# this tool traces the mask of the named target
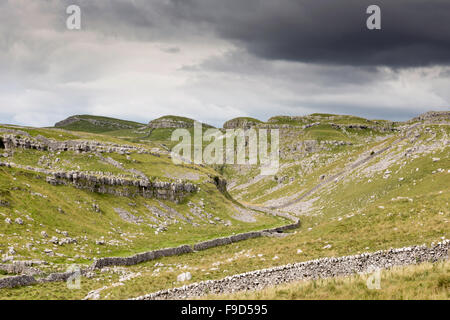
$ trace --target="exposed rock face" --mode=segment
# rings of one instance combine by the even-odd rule
[[[407,122],[425,121],[430,123],[435,122],[446,122],[450,121],[450,111],[429,111],[414,118]]]
[[[225,129],[244,129],[246,130],[257,125],[258,124],[262,122],[258,120],[250,118],[246,118],[238,117],[240,118],[235,118],[225,122],[223,125],[224,130]]]
[[[386,132],[394,131],[397,129],[393,128],[392,123],[383,124],[377,125],[372,125],[352,124],[339,124],[331,123],[331,126],[337,129],[344,129],[342,128],[349,129],[353,129],[366,130],[368,129],[377,131]]]
[[[56,122],[55,127],[64,127],[71,124],[81,121],[85,121],[99,127],[103,127],[119,129],[135,129],[136,127],[137,126],[127,125],[126,123],[111,121],[106,120],[108,119],[98,119],[76,116],[72,116],[70,117],[57,123]]]
[[[81,121],[82,120],[78,117],[76,116],[72,116],[56,123],[55,124],[54,126],[57,127],[63,127],[79,121]]]
[[[128,145],[121,145],[110,143],[102,143],[94,141],[76,141],[78,140],[59,141],[51,140],[41,136],[35,138],[13,134],[5,134],[1,138],[6,149],[12,149],[17,148],[41,150],[42,151],[64,151],[87,152],[114,153],[127,154],[132,152],[145,153],[149,153],[146,149]]]
[[[299,156],[306,154],[312,153],[316,153],[324,150],[328,150],[332,147],[341,146],[353,145],[353,143],[348,141],[328,140],[324,140],[320,141],[316,140],[304,140],[282,146],[280,152],[280,159],[298,159]]]
[[[161,117],[163,118],[156,119],[149,122],[148,127],[153,128],[151,129],[164,128],[190,128],[194,126],[194,121],[189,119],[183,120],[182,118],[172,117]]]
[[[196,192],[199,188],[195,185],[190,183],[176,182],[151,181],[144,179],[134,179],[109,175],[95,175],[83,172],[69,171],[71,172],[54,172],[46,178],[47,182],[53,185],[60,185],[71,184],[78,188],[100,193],[131,197],[140,195],[146,198],[154,198],[173,201],[177,203],[183,200],[188,194]]]
[[[274,120],[269,120],[268,123],[262,123],[257,125],[258,128],[275,129],[305,129],[316,126],[321,125],[321,122],[307,123],[309,124],[302,125],[298,125],[278,123],[274,123]],[[288,118],[297,118],[295,117],[285,117]]]
[[[212,178],[212,179],[218,190],[223,193],[227,192],[227,183],[226,179],[221,178],[218,176],[216,176]]]
[[[207,294],[220,294],[246,290],[259,290],[267,287],[300,280],[335,277],[340,276],[348,276],[363,272],[371,272],[377,269],[384,269],[396,266],[402,266],[416,264],[429,261],[433,262],[448,259],[448,251],[450,247],[450,241],[446,240],[431,247],[424,246],[415,246],[376,252],[336,258],[324,258],[266,269],[259,270],[231,276],[220,280],[212,280],[196,283],[186,286],[160,291],[136,298],[140,300],[183,299],[197,297]]]

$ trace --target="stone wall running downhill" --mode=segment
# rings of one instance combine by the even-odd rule
[[[193,250],[198,251],[208,249],[214,247],[225,245],[241,241],[259,237],[264,236],[268,234],[275,233],[279,233],[297,228],[300,226],[300,221],[298,220],[294,223],[283,226],[275,228],[238,234],[226,237],[218,238],[198,243],[193,246]]]
[[[57,282],[67,281],[71,277],[81,275],[85,275],[88,270],[80,270],[79,274],[77,271],[70,272],[52,273],[45,277],[37,279],[34,276],[25,274],[21,275],[11,276],[3,278],[0,278],[0,288],[13,288],[17,287],[28,286],[40,283]]]
[[[37,281],[33,276],[25,275],[21,275],[17,276],[13,276],[2,278],[0,278],[0,289],[5,288],[12,288],[22,286],[27,286],[32,285],[37,283]]]
[[[164,257],[179,255],[193,252],[192,247],[188,245],[182,245],[182,246],[171,248],[160,249],[143,253],[137,254],[130,257],[110,257],[102,258],[95,260],[91,267],[93,269],[100,269],[105,267],[114,266],[126,266],[135,265],[144,262]]]
[[[130,257],[107,257],[98,259],[92,264],[91,268],[98,269],[109,266],[124,266],[135,265],[144,262],[160,258],[161,257],[165,257],[190,253],[197,251],[205,250],[209,248],[225,245],[253,238],[264,236],[271,233],[277,233],[300,227],[300,222],[298,219],[296,222],[285,226],[259,231],[254,231],[215,239],[209,240],[192,245],[183,245],[178,247],[172,248],[161,249],[138,254]]]
[[[198,297],[208,294],[223,294],[246,290],[260,290],[266,287],[279,285],[285,283],[302,280],[343,276],[348,276],[358,273],[372,272],[377,269],[385,269],[397,266],[404,266],[427,262],[435,262],[448,259],[448,251],[450,247],[450,241],[446,240],[430,247],[422,245],[389,250],[335,258],[324,258],[266,269],[259,270],[231,276],[218,280],[203,281],[185,286],[156,292],[136,298],[142,300],[182,299]]]

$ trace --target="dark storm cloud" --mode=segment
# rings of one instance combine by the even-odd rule
[[[83,25],[86,30],[95,30],[111,36],[146,41],[190,38],[194,36],[203,36],[205,43],[212,32],[222,38],[233,41],[253,54],[264,59],[295,61],[309,63],[366,66],[409,67],[450,64],[450,0],[244,0],[141,0],[129,1],[111,0],[105,1],[65,0],[57,3],[62,14],[65,6],[75,3],[81,6],[83,14]],[[366,21],[369,16],[366,12],[367,6],[377,4],[381,9],[382,30],[367,30]],[[61,19],[65,19],[65,15],[61,14]]]
[[[221,36],[238,42],[243,45],[252,53],[263,58],[315,63],[372,66],[409,67],[445,64],[450,64],[450,0],[347,0],[343,1],[329,0],[245,0],[212,1],[208,0],[172,0],[171,13],[179,19],[207,23]],[[366,9],[371,3],[381,6],[382,30],[367,30],[366,25]]]
[[[0,121],[31,125],[49,125],[70,115],[85,113],[123,118],[144,122],[165,114],[177,114],[195,118],[217,125],[236,116],[251,116],[264,120],[276,114],[300,115],[315,112],[354,114],[373,118],[405,119],[431,109],[445,110],[450,100],[450,65],[449,40],[449,0],[417,0],[328,0],[258,0],[48,0],[0,1],[0,117]],[[382,6],[382,31],[371,32],[366,29],[366,7],[373,2]],[[66,25],[66,7],[75,3],[81,7],[82,19],[81,30],[67,30]],[[434,65],[438,66],[419,68],[405,68]]]

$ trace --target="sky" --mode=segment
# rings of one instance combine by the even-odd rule
[[[40,126],[51,126],[56,122],[74,114],[89,114],[115,117],[146,123],[155,118],[169,114],[189,117],[217,126],[234,117],[249,116],[264,120],[277,115],[306,115],[315,112],[356,115],[372,119],[406,120],[429,110],[450,110],[450,1],[444,0],[218,0],[0,0],[0,123]],[[366,27],[367,7],[375,3],[381,8],[381,30],[370,30]],[[70,30],[66,27],[67,7],[74,4],[81,8],[81,30]]]

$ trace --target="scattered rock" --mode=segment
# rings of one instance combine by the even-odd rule
[[[177,281],[179,282],[183,282],[188,281],[192,279],[192,276],[190,272],[184,272],[186,273],[182,273],[177,276]]]

